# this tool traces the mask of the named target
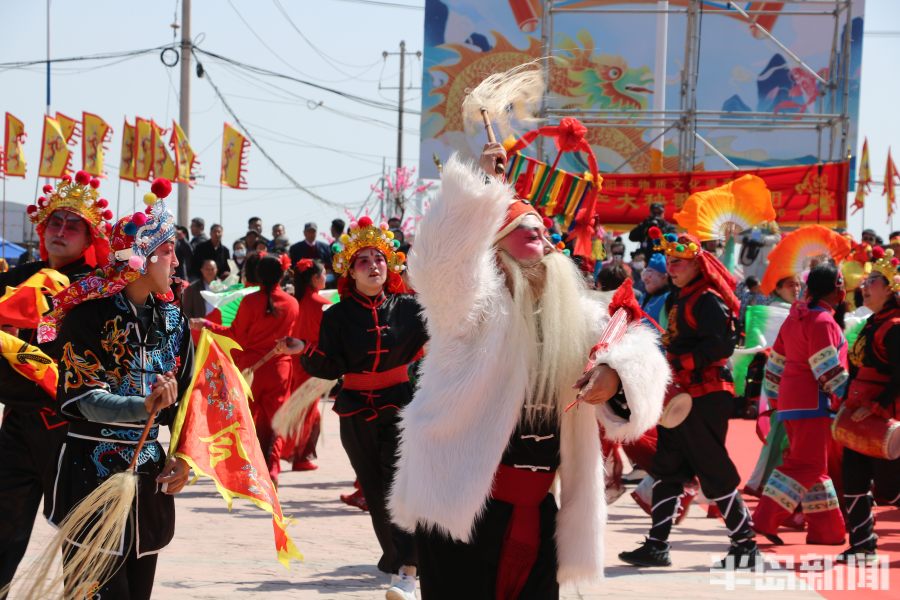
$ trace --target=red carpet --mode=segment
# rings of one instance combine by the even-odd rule
[[[847,546],[806,545],[805,532],[783,529],[780,535],[785,542],[785,546],[776,546],[764,541],[760,546],[763,551],[792,559],[799,581],[818,581],[817,590],[822,597],[830,599],[875,600],[900,599],[900,511],[890,507],[876,509],[876,532],[879,536],[879,555],[890,557],[890,568],[887,576],[878,571],[860,570],[848,573],[846,567],[836,564],[831,572],[825,572],[814,566],[809,569],[815,576],[803,576],[805,564],[811,564],[812,557],[833,557]],[[731,420],[726,446],[745,483],[755,466],[762,444],[756,435],[754,422],[746,420]],[[751,511],[756,507],[757,499],[745,495],[746,501]],[[834,591],[823,589],[830,581],[833,587],[840,587],[842,591]],[[871,577],[874,572],[876,581],[867,581],[864,577]],[[851,574],[856,581],[850,581]]]

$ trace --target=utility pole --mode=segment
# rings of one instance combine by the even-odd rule
[[[386,60],[388,56],[395,55],[399,55],[400,61],[399,84],[397,89],[399,93],[398,106],[397,156],[396,167],[399,170],[402,166],[403,125],[404,103],[405,75],[405,57],[407,54],[405,41],[401,41],[399,46],[400,52],[383,52],[383,58]],[[394,199],[395,210],[400,212],[400,197]],[[420,50],[415,52],[416,58],[421,58],[422,54]],[[392,89],[390,88],[380,88],[383,89]]]
[[[190,139],[190,107],[191,51],[192,51],[190,18],[191,14],[191,0],[182,0],[182,13],[180,55],[181,66],[180,77],[180,100],[179,123],[186,136]],[[190,219],[189,200],[189,185],[181,182],[178,186],[178,223],[184,226],[188,224]]]

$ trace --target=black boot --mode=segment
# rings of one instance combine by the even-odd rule
[[[752,569],[762,558],[756,543],[752,538],[747,538],[740,540],[732,540],[729,550],[725,557],[713,566],[717,569]]]
[[[647,538],[639,548],[633,551],[620,552],[619,557],[623,562],[640,567],[664,567],[671,566],[671,561],[669,555],[669,543]]]
[[[857,565],[874,563],[877,559],[877,536],[872,534],[870,538],[863,542],[858,544],[852,545],[846,550],[837,555],[835,561],[839,563],[854,563]]]

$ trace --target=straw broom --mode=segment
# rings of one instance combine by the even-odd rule
[[[273,417],[272,426],[276,434],[287,439],[295,439],[299,433],[307,413],[316,402],[336,384],[336,380],[329,380],[312,377],[300,386],[278,410]]]
[[[118,550],[136,493],[138,482],[136,467],[141,450],[155,421],[155,416],[147,421],[127,469],[108,478],[80,502],[61,523],[55,535],[35,561],[22,577],[29,584],[20,597],[26,600],[45,600],[49,598],[79,598],[90,597],[109,580],[120,557],[115,554]],[[65,551],[68,557],[64,563],[62,572],[51,576],[54,561]],[[79,546],[72,545],[67,539],[79,539]],[[128,553],[133,540],[129,540],[128,546],[123,555]],[[2,592],[8,592],[8,585]]]
[[[473,89],[469,90],[462,104],[462,114],[464,122],[469,129],[483,125],[489,144],[497,141],[492,121],[496,123],[502,134],[507,135],[512,133],[511,116],[522,122],[533,120],[535,112],[540,105],[544,91],[544,81],[543,70],[540,63],[543,58],[514,67],[506,72],[491,74]],[[497,174],[502,174],[505,170],[505,165],[498,161],[495,167]]]

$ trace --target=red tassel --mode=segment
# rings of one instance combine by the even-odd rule
[[[630,323],[639,321],[643,315],[642,310],[635,297],[631,278],[626,278],[622,285],[616,290],[609,305],[609,314],[612,315],[620,308],[624,309],[628,316],[628,322]]]

